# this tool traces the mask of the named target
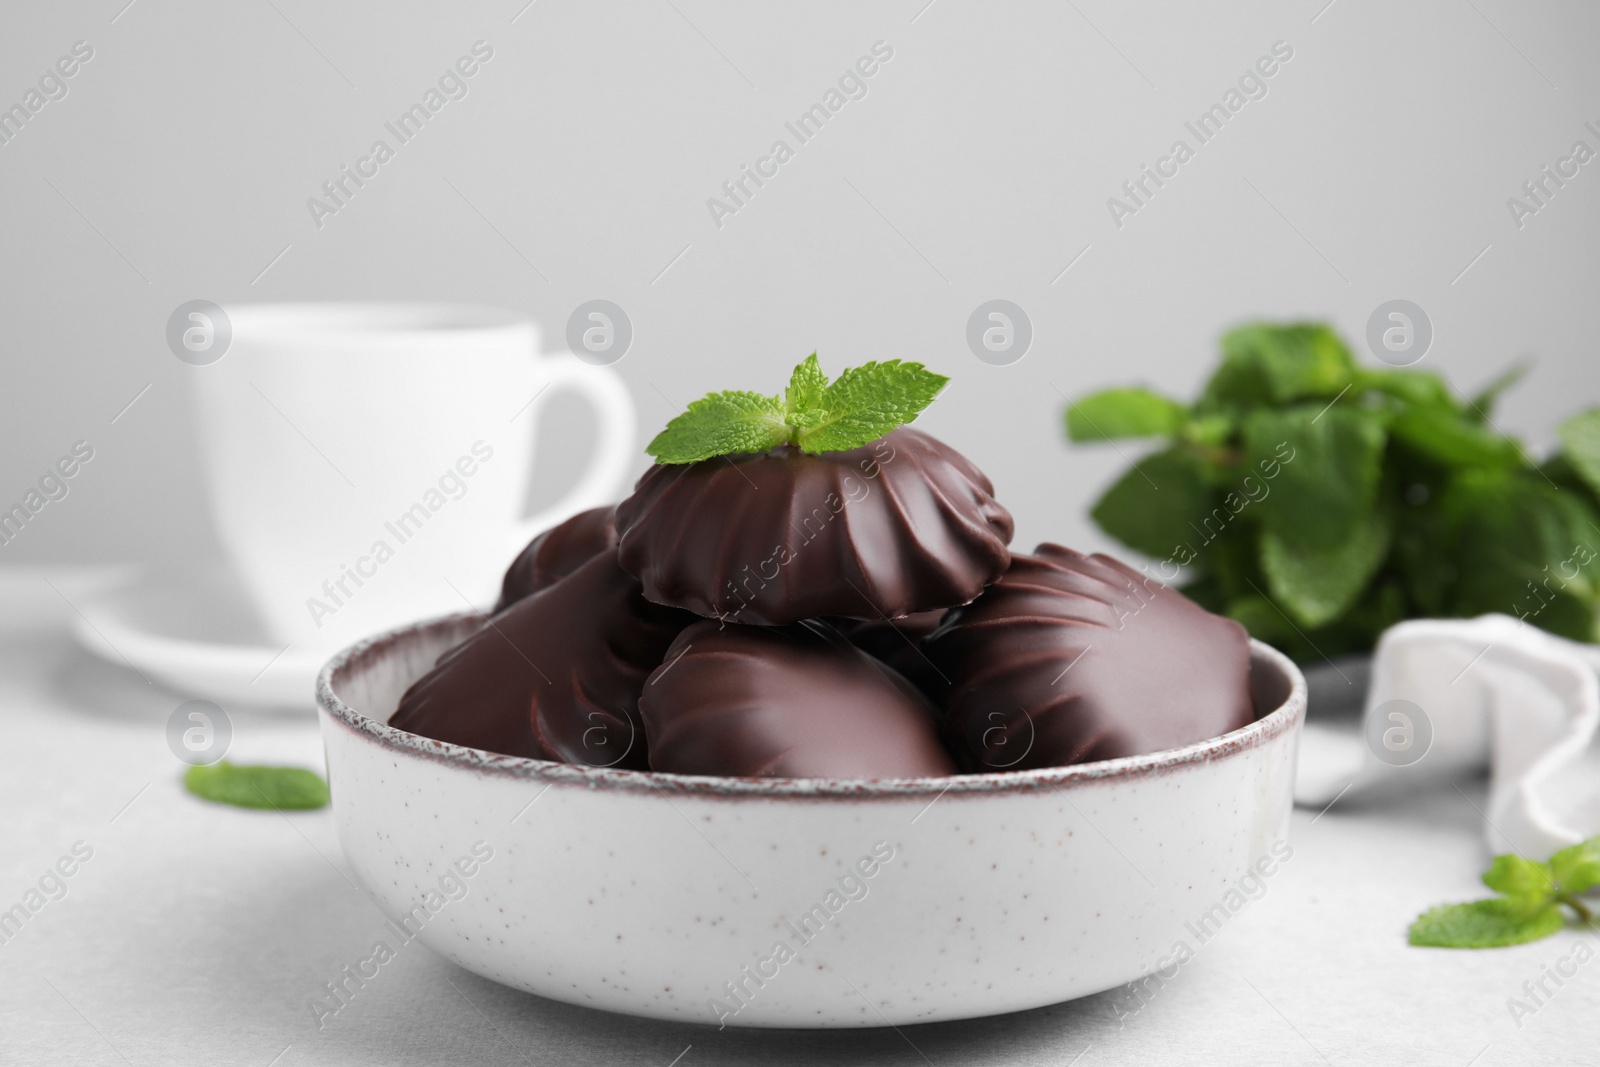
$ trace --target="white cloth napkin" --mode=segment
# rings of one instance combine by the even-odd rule
[[[1341,797],[1403,793],[1488,767],[1490,773],[1484,832],[1491,852],[1515,851],[1541,859],[1600,830],[1600,779],[1587,748],[1600,723],[1600,648],[1556,637],[1511,617],[1495,614],[1467,620],[1417,620],[1400,623],[1386,631],[1376,647],[1360,731],[1312,721],[1307,723],[1296,784],[1296,802],[1319,809]]]

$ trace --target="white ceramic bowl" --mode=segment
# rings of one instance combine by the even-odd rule
[[[1045,1005],[1111,988],[1171,964],[1174,946],[1228,917],[1230,890],[1270,864],[1287,827],[1306,686],[1298,670],[1276,650],[1254,643],[1251,674],[1258,721],[1215,740],[1158,754],[1047,770],[941,778],[878,780],[712,778],[589,768],[491,754],[422,738],[385,725],[405,688],[478,624],[473,616],[454,616],[393,631],[344,651],[322,670],[317,694],[336,823],[348,862],[387,914],[395,941],[415,938],[472,972],[542,996],[600,1009],[674,1020],[770,1027],[882,1026],[983,1016]]]

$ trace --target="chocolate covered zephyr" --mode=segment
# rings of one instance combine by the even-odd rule
[[[646,598],[708,616],[746,624],[780,625],[824,615],[873,620],[893,618],[969,602],[1006,570],[1012,517],[994,498],[991,481],[960,453],[915,428],[901,427],[861,447],[817,454],[784,444],[762,452],[725,455],[685,464],[660,464],[648,470],[616,512],[622,566],[641,580]]]
[[[653,770],[686,774],[755,777],[821,777],[876,778],[936,776],[955,773],[954,764],[938,738],[934,707],[903,677],[854,646],[826,624],[812,622],[783,627],[754,627],[701,621],[683,630],[645,686],[640,702]]]
[[[584,511],[539,534],[519,553],[505,573],[500,598],[494,610],[499,612],[517,601],[549,586],[577,569],[596,555],[617,545],[617,537],[613,521],[614,506],[605,506]]]
[[[621,505],[582,512],[530,542],[507,571],[497,614],[407,690],[390,724],[428,737],[509,755],[677,774],[750,777],[899,778],[1059,766],[1176,748],[1225,734],[1250,722],[1249,645],[1244,629],[1114,560],[1044,544],[1031,557],[1009,553],[1012,523],[986,476],[956,450],[908,426],[948,381],[910,361],[868,362],[827,380],[814,354],[796,367],[782,396],[736,391],[706,394],[673,419],[646,449],[656,462]]]
[[[590,765],[643,769],[647,763],[644,734],[636,712],[641,687],[675,637],[695,617],[644,600],[637,582],[617,565],[614,552],[604,551],[566,576],[495,615],[477,633],[450,651],[405,693],[389,725],[439,740],[504,754]]]
[[[1031,556],[1016,554],[1007,573],[975,602],[952,613],[922,647],[953,684],[946,704],[945,737],[968,770],[1022,770],[1151,753],[1216,737],[1252,722],[1248,635],[1237,622],[1208,613],[1181,594],[1104,555],[1087,555],[1046,543]]]

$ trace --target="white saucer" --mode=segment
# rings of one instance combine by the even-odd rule
[[[202,563],[189,566],[146,570],[80,603],[81,614],[73,619],[74,632],[81,646],[114,664],[131,668],[193,698],[207,698],[223,706],[239,705],[312,714],[315,708],[314,687],[316,676],[327,656],[326,651],[274,644],[250,606],[241,586],[222,563]]]

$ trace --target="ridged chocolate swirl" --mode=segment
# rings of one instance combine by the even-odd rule
[[[780,625],[814,617],[893,618],[969,602],[1006,569],[1013,526],[1010,514],[994,499],[991,481],[961,454],[921,431],[903,426],[861,449],[812,455],[784,446],[765,453],[725,456],[685,465],[657,465],[645,473],[616,513],[622,566],[641,580],[646,598],[706,616],[744,624]]]

